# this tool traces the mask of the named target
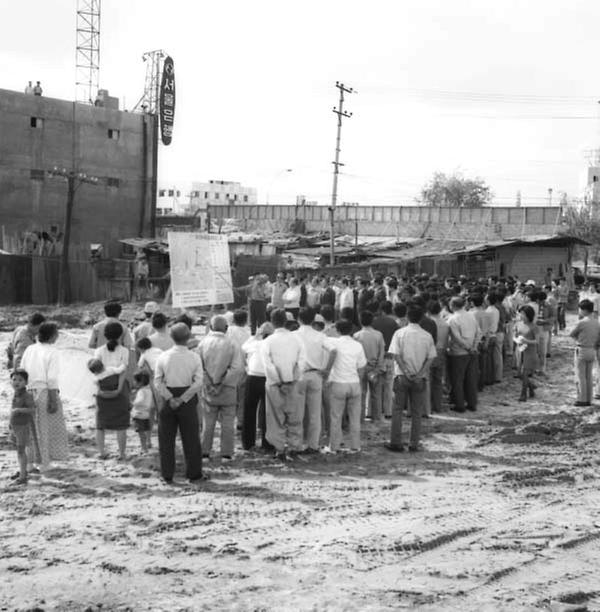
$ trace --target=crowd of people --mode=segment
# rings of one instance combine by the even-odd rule
[[[179,431],[186,465],[186,477],[192,482],[204,479],[203,463],[212,457],[216,424],[220,423],[219,455],[224,462],[233,458],[239,433],[242,452],[267,452],[286,462],[299,454],[359,453],[364,423],[391,420],[386,448],[392,452],[421,452],[421,420],[448,409],[461,413],[478,410],[478,393],[508,376],[521,378],[519,401],[526,402],[544,379],[552,349],[552,337],[565,328],[569,288],[564,278],[541,285],[516,279],[430,278],[424,275],[409,279],[378,275],[368,278],[314,276],[301,278],[279,272],[272,283],[264,274],[251,278],[248,287],[248,307],[233,311],[214,306],[204,334],[192,334],[193,320],[184,313],[170,321],[153,301],[144,306],[144,320],[131,330],[119,320],[122,306],[113,300],[105,305],[105,318],[93,327],[88,347],[95,352],[86,366],[96,383],[96,441],[99,457],[106,460],[105,433],[115,431],[119,460],[126,460],[127,432],[132,422],[144,453],[152,446],[153,430],[157,425],[161,476],[169,484],[175,476],[175,442]],[[29,474],[68,457],[67,431],[58,388],[60,360],[54,345],[60,331],[37,312],[13,336],[8,353],[14,397],[10,423],[20,465],[15,481],[26,484]],[[577,406],[590,405],[593,395],[593,373],[600,345],[599,295],[591,284],[584,287],[579,305],[580,319],[570,334],[576,341],[575,361],[578,383]],[[407,445],[402,434],[403,420],[411,420]]]

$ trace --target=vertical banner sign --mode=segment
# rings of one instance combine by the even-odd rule
[[[175,83],[174,62],[169,55],[164,61],[160,93],[159,105],[160,115],[161,137],[163,145],[168,145],[171,143],[174,120],[175,104]]]
[[[233,302],[233,295],[228,242],[226,235],[216,234],[205,234],[182,232],[168,232],[170,262],[172,298],[174,307],[201,306]]]

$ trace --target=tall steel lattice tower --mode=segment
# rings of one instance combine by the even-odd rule
[[[100,10],[101,0],[77,0],[76,61],[76,101],[93,104],[96,98],[99,86],[100,52]]]
[[[158,114],[159,94],[161,75],[162,61],[166,54],[164,50],[154,50],[146,52],[142,55],[142,59],[146,64],[146,72],[143,95],[135,106],[133,110],[145,112],[151,114]]]

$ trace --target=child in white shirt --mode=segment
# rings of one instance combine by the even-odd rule
[[[153,346],[149,338],[142,338],[136,343],[136,347],[140,353],[140,357],[137,365],[139,370],[147,372],[150,378],[150,387],[154,400],[150,418],[150,432],[157,419],[156,413],[160,399],[154,387],[153,382],[157,359],[162,354],[162,350]],[[148,447],[152,446],[149,438]]]
[[[145,371],[139,371],[134,374],[134,384],[137,391],[133,401],[131,414],[135,430],[139,435],[142,452],[148,451],[151,435],[151,416],[154,404],[154,399],[150,385],[150,375]]]

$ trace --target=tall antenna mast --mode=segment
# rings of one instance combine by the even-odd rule
[[[76,60],[76,101],[93,104],[98,93],[99,85],[100,50],[100,8],[101,0],[77,0]]]
[[[158,111],[162,61],[166,54],[164,50],[160,49],[146,52],[142,55],[142,59],[146,64],[146,74],[145,79],[144,92],[142,96],[135,106],[133,111],[141,110],[150,114],[157,114]]]

